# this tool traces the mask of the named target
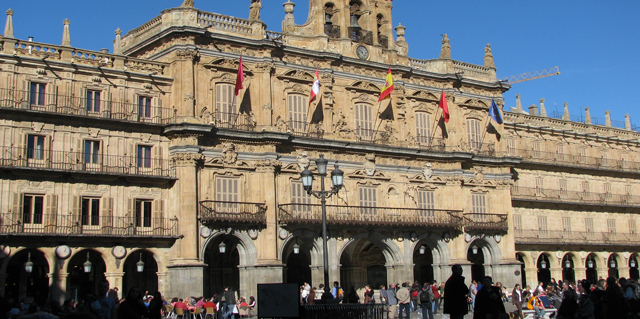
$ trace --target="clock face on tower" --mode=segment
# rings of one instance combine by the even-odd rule
[[[368,59],[369,55],[369,51],[368,50],[365,46],[361,45],[359,45],[356,49],[357,56],[361,59],[364,60]]]

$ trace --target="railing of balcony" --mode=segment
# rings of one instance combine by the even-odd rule
[[[470,146],[470,152],[471,152],[478,155],[487,156],[494,156],[496,155],[495,146],[493,143],[472,143]]]
[[[208,200],[200,202],[200,214],[199,219],[204,222],[220,222],[246,224],[261,224],[266,225],[266,204],[262,203],[241,202],[223,201],[216,201]]]
[[[597,245],[610,245],[614,244],[619,245],[640,245],[640,235],[635,233],[619,233],[593,232],[554,230],[524,229],[515,229],[515,239],[516,243],[525,244],[577,244],[582,245],[586,244]]]
[[[435,209],[396,208],[388,207],[345,206],[331,205],[326,205],[327,215],[327,222],[331,224],[354,225],[399,226],[432,227],[451,229],[461,229],[462,223],[462,211]],[[292,203],[279,205],[279,212],[278,219],[280,223],[290,223],[319,224],[322,220],[322,206],[319,204],[297,204]]]
[[[240,130],[250,131],[254,131],[256,127],[256,123],[251,115],[245,114],[221,112],[216,112],[214,125],[219,128],[233,129]]]
[[[573,203],[599,205],[622,206],[627,207],[640,206],[640,197],[635,195],[625,194],[599,193],[593,192],[575,191],[529,187],[512,186],[511,190],[512,198],[520,200],[552,202],[569,203]]]
[[[11,234],[22,235],[80,236],[103,236],[132,237],[175,238],[179,236],[178,218],[143,218],[120,216],[92,216],[53,214],[38,214],[2,213],[0,217],[0,234],[7,235]]]
[[[370,44],[368,45],[373,45],[373,36],[371,31],[364,30],[358,27],[349,27],[348,29],[349,35],[352,41],[359,43]]]
[[[0,108],[8,108],[22,110],[28,110],[51,113],[95,118],[108,119],[129,122],[160,124],[165,124],[175,122],[176,116],[175,110],[168,108],[150,106],[142,104],[128,103],[88,98],[19,90],[11,89],[0,89]]]
[[[494,214],[472,213],[465,213],[464,215],[465,231],[508,231],[507,214]]]
[[[296,136],[310,137],[315,138],[323,138],[325,132],[322,130],[322,126],[316,123],[310,123],[299,121],[293,121],[291,120],[287,122],[287,132],[288,132]]]
[[[0,146],[0,167],[9,168],[24,168],[100,174],[119,175],[146,176],[163,177],[168,178],[176,176],[175,167],[171,161],[162,159],[131,156],[109,155],[102,153],[92,153],[65,151],[55,151],[24,147],[4,147]]]
[[[204,27],[210,28],[214,28],[225,31],[241,34],[252,34],[252,25],[253,23],[249,20],[214,13],[202,11],[198,11],[198,15],[197,20],[198,24]]]
[[[284,37],[285,37],[283,33],[272,31],[266,31],[266,39],[269,40],[273,41],[280,44],[284,43]]]
[[[446,149],[445,140],[441,138],[433,138],[429,137],[429,138],[421,136],[418,136],[417,141],[417,147],[421,149],[424,149],[436,151],[445,151]]]
[[[379,35],[379,37],[378,41],[381,46],[388,49],[389,45],[389,41],[388,37],[383,35]]]
[[[547,164],[565,165],[596,168],[622,170],[627,171],[640,171],[640,162],[623,159],[613,159],[560,152],[547,152],[538,150],[507,148],[507,155],[520,157],[531,162]]]
[[[339,39],[340,37],[340,26],[331,24],[325,24],[325,33],[329,38],[334,39]]]

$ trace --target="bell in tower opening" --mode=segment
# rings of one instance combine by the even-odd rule
[[[351,1],[350,4],[350,17],[351,19],[350,28],[360,28],[358,21],[360,17],[361,14],[360,9],[361,3],[358,1]]]

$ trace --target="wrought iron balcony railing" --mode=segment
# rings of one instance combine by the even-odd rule
[[[516,200],[539,202],[566,203],[609,206],[632,207],[640,206],[640,197],[635,195],[625,194],[599,193],[593,192],[575,191],[539,188],[533,188],[516,186],[512,186],[511,190],[512,198]]]
[[[361,29],[360,27],[350,27],[348,28],[349,36],[353,42],[368,44],[373,46],[373,33],[370,31]]]
[[[500,231],[505,232],[508,230],[507,215],[505,214],[493,214],[471,213],[465,213],[464,216],[465,231]]]
[[[247,114],[232,113],[220,112],[215,113],[214,125],[219,128],[232,129],[250,131],[254,131],[256,127],[256,123],[253,118],[253,117]]]
[[[615,233],[601,232],[552,230],[526,229],[515,229],[515,242],[519,244],[565,244],[588,245],[629,245],[636,246],[640,245],[640,234],[634,233]]]
[[[495,149],[495,145],[492,143],[471,143],[469,149],[472,153],[484,156],[495,156],[496,153]]]
[[[49,113],[113,120],[119,121],[158,124],[165,124],[175,122],[176,118],[175,110],[170,108],[157,107],[148,105],[146,101],[137,104],[107,100],[103,100],[86,97],[68,96],[31,91],[27,91],[11,89],[0,89],[0,108],[6,108],[20,110],[28,110]]]
[[[550,152],[528,149],[507,148],[507,155],[520,157],[529,162],[550,165],[559,165],[577,167],[583,167],[599,169],[607,169],[640,172],[640,162],[623,159],[613,159],[560,152]]]
[[[389,48],[389,41],[388,37],[383,35],[379,35],[378,37],[379,37],[378,41],[380,45],[387,49]]]
[[[308,137],[315,138],[323,138],[324,132],[321,125],[316,123],[310,123],[299,121],[291,121],[291,120],[287,122],[287,132],[288,132],[296,136]]]
[[[403,226],[426,227],[459,230],[463,226],[462,215],[462,211],[451,210],[379,207],[350,206],[326,205],[327,213],[327,224],[354,225],[389,226]],[[283,224],[319,224],[322,220],[322,208],[320,204],[297,204],[292,203],[279,205],[278,221]]]
[[[37,235],[60,236],[85,236],[108,237],[137,237],[160,238],[175,238],[179,236],[177,218],[152,218],[121,216],[97,216],[54,214],[33,214],[11,213],[2,213],[0,217],[0,235]]]
[[[325,24],[325,33],[329,38],[334,39],[339,39],[340,37],[340,26],[335,25],[331,24]]]
[[[200,214],[199,218],[203,223],[242,224],[253,224],[266,225],[266,204],[262,203],[241,202],[221,201],[216,201],[209,200],[200,202]]]
[[[93,153],[62,151],[55,151],[24,147],[0,147],[0,167],[7,168],[21,168],[41,170],[50,170],[98,174],[119,175],[146,176],[168,178],[173,178],[176,176],[175,167],[171,161],[162,159],[131,156],[109,155],[102,153]]]

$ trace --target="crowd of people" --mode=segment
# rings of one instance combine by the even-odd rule
[[[166,318],[169,313],[182,314],[184,318],[190,318],[193,313],[202,314],[202,318],[210,314],[212,319],[225,319],[248,318],[255,314],[256,299],[251,295],[248,301],[230,287],[226,287],[222,293],[214,294],[211,298],[197,297],[173,298],[168,302],[159,291],[152,294],[148,292],[143,293],[138,286],[131,287],[124,298],[118,298],[118,288],[109,289],[109,281],[101,280],[98,284],[97,293],[88,295],[80,300],[68,299],[61,305],[53,300],[41,306],[30,297],[20,301],[9,298],[0,298],[0,319],[55,319],[59,318],[74,319],[156,319]]]

